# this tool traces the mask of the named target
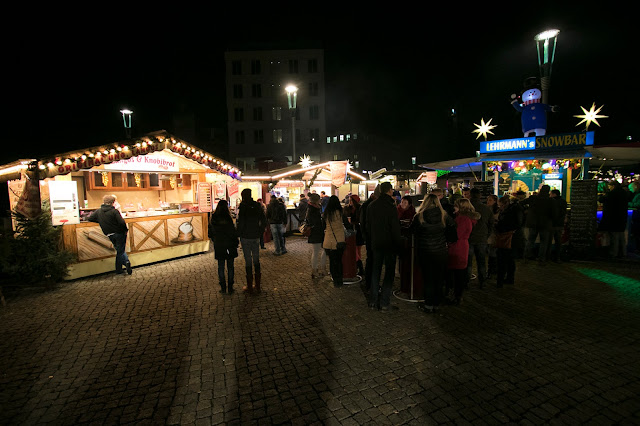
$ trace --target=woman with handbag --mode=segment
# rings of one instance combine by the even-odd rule
[[[509,196],[504,196],[498,201],[499,209],[498,219],[495,225],[495,243],[497,251],[497,287],[500,288],[505,284],[514,284],[515,272],[516,267],[513,253],[512,242],[513,235],[523,221],[523,215],[522,211],[517,204],[511,204]]]
[[[362,260],[361,248],[365,243],[360,224],[360,199],[358,195],[354,194],[349,196],[349,203],[344,210],[344,214],[356,235],[356,264],[358,271],[358,273],[363,279],[365,275],[364,266]]]
[[[448,257],[446,231],[447,226],[456,227],[455,222],[442,207],[436,194],[431,193],[425,196],[409,229],[414,236],[417,249],[417,256],[416,260],[421,269],[423,282],[424,305],[419,307],[426,313],[435,312],[441,301],[442,295],[442,289],[445,281],[446,267]]]
[[[320,196],[314,192],[308,195],[309,201],[306,214],[305,225],[310,231],[308,238],[308,243],[312,245],[311,262],[311,278],[318,278],[325,275],[326,254],[322,247],[324,239],[324,226],[321,213]]]
[[[335,287],[341,287],[343,284],[343,274],[342,255],[346,247],[345,236],[345,220],[342,211],[342,207],[340,201],[336,195],[330,197],[324,212],[325,231],[323,247],[326,251],[329,258],[330,266],[330,271]]]
[[[455,217],[457,236],[457,241],[448,245],[447,278],[447,289],[453,289],[453,295],[452,304],[459,305],[462,300],[463,290],[467,283],[467,270],[469,246],[468,240],[473,227],[481,217],[480,213],[476,212],[469,199],[463,198],[458,198],[454,204]]]
[[[215,258],[218,264],[218,271],[219,283],[221,288],[220,293],[225,293],[232,294],[234,281],[234,259],[239,256],[237,249],[239,242],[238,235],[231,216],[226,200],[220,200],[217,205],[215,212],[211,215],[211,237],[214,244]],[[227,280],[225,280],[225,263],[227,270]]]

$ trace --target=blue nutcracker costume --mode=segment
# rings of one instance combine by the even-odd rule
[[[547,111],[555,112],[555,106],[550,106],[541,102],[542,94],[541,90],[537,87],[529,87],[524,90],[521,96],[522,103],[515,94],[510,95],[512,99],[511,103],[516,110],[522,113],[521,120],[524,137],[545,135],[547,126]]]

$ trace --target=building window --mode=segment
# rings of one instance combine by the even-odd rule
[[[339,139],[342,143],[344,140],[344,135],[340,134],[342,135],[339,135]]]
[[[261,74],[261,65],[260,60],[252,60],[251,63],[251,74],[253,75],[257,75]]]
[[[252,84],[252,97],[255,98],[261,98],[261,84]]]
[[[335,135],[333,138],[333,143],[336,143],[337,142],[337,138]]]
[[[372,156],[372,161],[375,162],[377,161],[376,156]]]
[[[356,154],[354,154],[354,160],[358,160],[358,155]]]
[[[254,130],[254,143],[257,144],[263,144],[264,142],[264,134],[263,130]]]
[[[241,84],[234,84],[233,87],[233,98],[238,99],[242,99],[243,97],[243,88]]]
[[[274,130],[273,131],[273,142],[277,144],[282,144],[283,140],[282,139],[282,130],[280,129],[276,129]]]
[[[327,144],[330,144],[331,142],[331,137],[329,136],[327,136],[326,141]]]
[[[313,120],[315,119],[319,119],[319,106],[317,105],[311,105],[309,109],[309,119]]]
[[[289,73],[292,74],[297,74],[298,72],[298,60],[289,60]]]
[[[239,60],[236,60],[232,61],[232,75],[240,75],[242,74],[242,70],[241,61]]]
[[[309,83],[308,88],[309,86],[309,96],[318,96],[318,83]]]
[[[356,140],[357,140],[357,133],[354,133],[353,135],[353,139]]]
[[[274,121],[278,121],[282,120],[282,108],[280,107],[273,107],[272,110],[272,117]]]
[[[263,116],[262,109],[261,107],[255,107],[257,108],[253,108],[253,120],[256,121],[261,121],[263,120]]]
[[[346,137],[346,141],[349,141],[350,139],[350,134],[347,134]]]
[[[334,154],[333,159],[335,161],[339,160],[338,159],[338,155],[336,154]]]
[[[245,133],[243,130],[239,130],[235,132],[235,140],[236,144],[245,144]]]
[[[239,122],[243,122],[244,120],[244,112],[243,108],[234,108],[234,121]]]
[[[359,161],[355,161],[354,164],[355,168],[358,169],[359,167]]]
[[[318,70],[318,64],[317,59],[310,59],[308,62],[308,72],[311,73],[316,73]]]
[[[315,129],[310,129],[310,141],[313,142],[319,141],[319,129],[317,128],[313,128]]]
[[[300,108],[296,108],[293,112],[294,117],[295,115],[296,120],[300,120]]]

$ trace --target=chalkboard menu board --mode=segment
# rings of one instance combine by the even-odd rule
[[[570,197],[570,244],[573,255],[590,255],[594,253],[596,235],[598,226],[597,221],[597,190],[598,182],[594,180],[585,180],[571,182]]]
[[[473,187],[479,189],[481,194],[481,198],[482,202],[486,204],[486,202],[488,195],[493,195],[494,193],[494,182],[492,181],[478,181],[473,183]]]

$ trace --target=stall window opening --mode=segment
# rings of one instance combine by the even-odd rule
[[[123,183],[122,174],[120,173],[111,173],[111,186],[114,187],[123,187]]]

